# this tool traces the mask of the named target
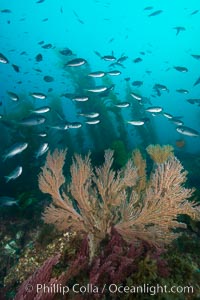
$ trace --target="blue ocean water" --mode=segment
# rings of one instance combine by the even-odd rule
[[[199,116],[199,103],[192,105],[186,101],[191,98],[195,99],[199,97],[199,85],[193,86],[199,75],[199,61],[190,55],[199,55],[200,51],[199,32],[199,21],[198,1],[175,1],[171,2],[161,1],[124,1],[123,4],[119,1],[73,1],[69,3],[65,1],[8,1],[1,1],[1,10],[8,8],[11,12],[1,12],[0,24],[1,28],[1,53],[7,57],[10,63],[0,65],[1,87],[1,113],[3,117],[10,119],[9,115],[10,111],[15,111],[27,101],[33,101],[37,107],[44,104],[32,100],[29,94],[33,91],[43,92],[48,95],[46,103],[53,97],[60,98],[61,94],[73,92],[73,85],[67,70],[63,68],[63,63],[70,60],[70,56],[66,57],[59,55],[59,51],[67,47],[75,54],[71,58],[78,57],[86,59],[92,71],[102,70],[107,72],[110,68],[108,62],[99,58],[93,51],[97,51],[103,56],[113,53],[118,58],[124,55],[128,57],[122,67],[116,66],[123,73],[118,77],[112,77],[112,81],[115,85],[115,89],[121,101],[126,101],[125,96],[126,83],[125,78],[130,77],[130,82],[137,80],[143,81],[143,86],[130,88],[134,91],[139,92],[141,96],[149,98],[153,106],[161,106],[164,111],[175,116],[181,116],[184,125],[199,131],[200,127]],[[199,150],[199,137],[195,138],[181,135],[176,131],[176,126],[160,114],[154,118],[153,125],[158,138],[157,142],[175,145],[175,140],[184,138],[188,152],[195,152]],[[67,118],[76,120],[74,104],[69,101],[62,99],[63,110]],[[169,90],[158,97],[153,89],[156,83],[165,85]],[[14,103],[9,99],[7,91],[11,91],[19,95],[21,101]],[[137,139],[137,129],[130,126],[126,126],[128,131],[134,131],[130,138]],[[42,79],[46,74],[54,77],[54,82],[48,83]],[[187,73],[175,71],[174,66],[182,66],[188,69]],[[44,49],[39,43],[41,41],[52,44],[52,48]],[[43,60],[37,64],[35,57],[38,53],[42,54]],[[21,72],[15,72],[10,64],[18,65]],[[176,92],[177,89],[189,90],[187,95]],[[132,118],[127,110],[125,114],[125,121]],[[160,14],[153,16],[148,16],[153,12],[161,10]],[[132,61],[139,57],[143,60],[139,64]],[[177,34],[175,27],[185,27]],[[101,79],[97,79],[96,84],[101,84]],[[54,90],[47,94],[50,87]],[[41,72],[36,72],[37,66]],[[79,67],[75,72],[79,73]]]

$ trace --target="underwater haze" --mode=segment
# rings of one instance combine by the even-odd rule
[[[29,278],[39,267],[38,275],[49,274],[44,280],[55,279],[55,274],[60,275],[63,270],[73,270],[69,285],[77,281],[104,284],[103,274],[108,274],[108,282],[132,283],[155,282],[171,284],[194,284],[196,300],[200,298],[199,285],[200,263],[198,254],[200,250],[200,190],[200,11],[200,0],[194,0],[123,0],[0,0],[0,224],[0,289],[0,299],[35,299],[36,295],[22,298],[23,291],[19,287],[28,277],[31,282],[37,277]],[[127,216],[135,220],[137,225],[130,222],[135,235],[131,243],[128,239],[131,230],[121,225]],[[151,200],[156,198],[155,215],[151,220]],[[106,292],[101,300],[118,299]],[[69,204],[70,217],[62,211]],[[149,299],[149,291],[144,298],[137,295],[135,299]],[[51,273],[52,267],[58,263],[57,272]],[[182,240],[176,237],[185,229]],[[185,296],[170,299],[194,299]],[[114,185],[118,192],[111,194]],[[157,188],[159,195],[151,195]],[[169,238],[168,243],[163,242],[164,237]],[[41,254],[49,261],[41,260]],[[161,295],[157,299],[169,299]],[[83,256],[87,264],[83,267]],[[79,197],[77,190],[82,188]],[[165,203],[172,203],[173,208]],[[82,176],[80,170],[87,175]],[[69,264],[67,258],[74,263]],[[143,217],[146,208],[147,215]],[[99,230],[96,239],[95,232]]]

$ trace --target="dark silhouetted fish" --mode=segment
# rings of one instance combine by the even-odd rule
[[[35,3],[40,4],[38,3],[42,3],[46,0],[39,0]]]
[[[34,70],[38,72],[42,72],[42,70],[37,68],[34,68]]]
[[[73,54],[71,50],[68,48],[64,48],[64,49],[59,51],[60,53],[61,54],[65,56],[69,56]]]
[[[1,13],[9,13],[13,12],[9,9],[5,9],[1,10]]]
[[[42,48],[47,49],[49,49],[53,47],[53,45],[49,43],[44,45],[43,44]]]
[[[43,58],[41,54],[38,54],[38,56],[37,54],[35,58],[37,62],[39,62],[43,60]]]
[[[200,60],[200,55],[195,55],[191,54],[192,57],[198,60]]]
[[[153,9],[153,6],[147,6],[149,7],[145,7],[144,10],[149,10]]]
[[[117,58],[112,55],[104,55],[106,56],[102,56],[101,58],[106,61],[115,61],[116,59]]]
[[[128,56],[122,55],[118,60],[117,58],[117,63],[121,63],[125,61],[126,59],[127,61]]]
[[[47,75],[43,77],[44,81],[49,82],[55,81],[53,80],[55,79],[51,76],[50,76]]]
[[[183,73],[188,72],[188,69],[186,67],[176,66],[173,68],[176,69],[178,71]]]
[[[198,13],[199,11],[200,10],[196,10],[192,12],[191,15],[194,15]]]
[[[85,24],[84,23],[80,18],[77,13],[73,10],[73,12],[77,19],[81,24]]]
[[[194,86],[195,86],[199,84],[200,84],[200,77],[198,77],[198,78],[193,85]]]
[[[134,86],[141,87],[139,86],[143,85],[143,81],[133,81],[132,84]]]
[[[101,55],[98,51],[94,51],[94,52],[97,56],[101,58]]]
[[[153,88],[156,89],[164,91],[168,91],[169,93],[169,89],[164,85],[160,84],[155,84]]]
[[[139,57],[133,60],[134,63],[138,63],[142,61],[143,60]]]
[[[196,99],[187,99],[187,101],[191,104],[195,104],[196,103]]]
[[[14,64],[12,64],[13,69],[17,72],[20,72],[20,70],[18,66]]]
[[[156,16],[162,13],[164,11],[162,10],[158,10],[148,15],[148,17]]]
[[[176,30],[176,35],[178,35],[181,31],[185,31],[186,30],[185,27],[179,26],[172,28]]]
[[[142,95],[141,97],[139,94],[132,92],[131,93],[130,95],[135,99],[139,101],[143,100],[142,99]]]

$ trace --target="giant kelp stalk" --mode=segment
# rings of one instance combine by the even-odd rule
[[[71,168],[71,182],[66,187],[65,178],[62,171],[65,159],[66,151],[61,151],[55,150],[53,154],[48,153],[47,160],[39,176],[39,185],[41,192],[51,194],[53,201],[51,205],[46,208],[43,216],[46,223],[52,223],[61,231],[67,231],[72,230],[81,235],[87,235],[89,240],[91,258],[93,256],[100,241],[104,239],[107,234],[109,235],[113,226],[127,241],[140,240],[144,240],[156,246],[163,246],[169,243],[178,237],[179,233],[172,231],[176,228],[183,228],[187,225],[178,222],[177,215],[182,214],[186,214],[195,219],[200,218],[200,207],[193,202],[188,201],[194,190],[183,187],[186,180],[186,174],[180,162],[173,156],[169,157],[167,161],[157,165],[155,170],[151,174],[148,183],[141,176],[145,176],[145,165],[141,158],[137,159],[135,153],[128,162],[125,167],[117,171],[112,170],[113,156],[113,151],[109,150],[105,151],[105,161],[103,165],[97,168],[92,166],[89,154],[84,158],[75,154]],[[137,160],[137,169],[133,164]],[[139,160],[142,162],[140,171]]]
[[[156,142],[158,138],[157,138],[155,130],[155,126],[153,124],[153,119],[150,120],[152,121],[145,123],[148,125],[142,126],[138,126],[136,129],[138,134],[141,139],[141,143],[143,146],[143,148],[147,147],[148,144],[153,142],[154,143]],[[129,81],[127,81],[126,84],[126,93],[127,101],[131,101],[131,115],[133,119],[139,119],[148,118],[149,116],[146,112],[144,107],[139,101],[132,98],[131,95],[132,90],[131,89]],[[146,100],[148,100],[147,97]]]

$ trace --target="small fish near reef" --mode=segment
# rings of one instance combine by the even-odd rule
[[[6,182],[7,184],[10,180],[14,180],[18,178],[22,173],[22,166],[18,166],[17,168],[12,171],[9,175],[5,176]]]
[[[185,140],[181,139],[177,139],[179,140],[176,140],[175,144],[177,148],[184,148],[186,144]]]
[[[16,155],[21,153],[22,152],[28,147],[28,143],[24,142],[18,142],[20,143],[16,143],[9,148],[3,156],[3,161],[4,161],[9,158],[11,158]]]

